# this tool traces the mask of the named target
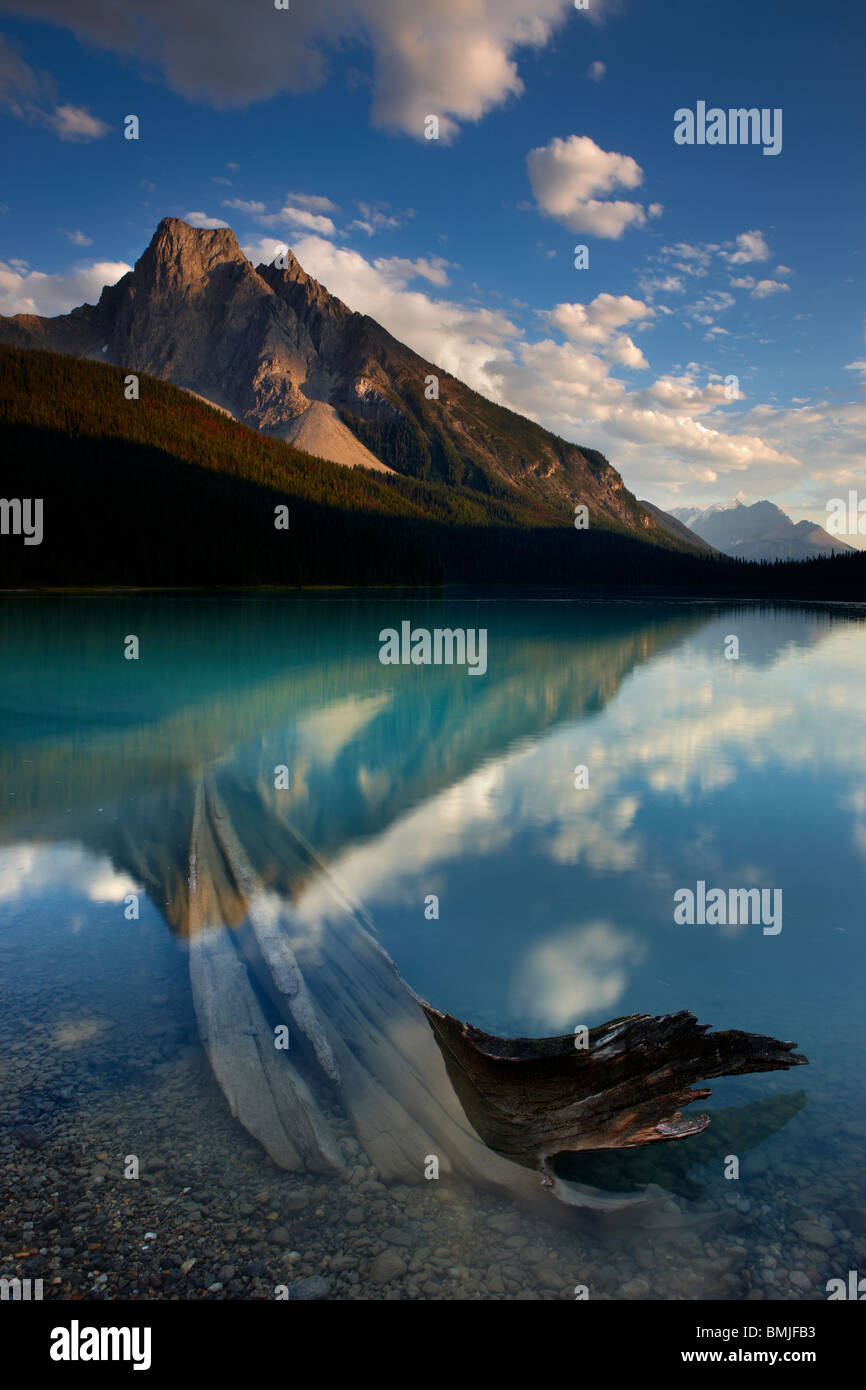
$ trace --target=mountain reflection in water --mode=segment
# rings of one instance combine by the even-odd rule
[[[179,938],[192,941],[208,923],[235,927],[245,951],[249,900],[217,835],[198,843],[191,876],[191,839],[203,786],[211,785],[258,890],[291,920],[291,947],[304,975],[319,973],[317,1006],[339,1010],[337,961],[351,930],[366,933],[371,910],[381,942],[413,989],[437,1007],[502,1033],[567,1032],[618,1013],[713,1012],[713,1023],[798,1039],[812,1056],[794,1007],[814,966],[814,936],[803,930],[817,892],[802,872],[802,844],[815,844],[809,816],[827,805],[861,837],[864,808],[845,744],[860,654],[861,623],[804,611],[622,603],[503,603],[394,597],[118,597],[14,598],[3,603],[3,718],[8,732],[0,763],[0,834],[4,843],[75,845],[106,858],[118,882],[142,886]],[[401,1033],[401,1065],[376,1077],[385,1094],[358,1104],[355,1119],[398,1100],[411,1064],[412,1086],[431,1087],[473,1178],[520,1186],[524,1177],[473,1140],[413,995],[380,999],[379,1033]],[[714,936],[672,927],[672,890],[704,874],[734,883],[781,882],[786,894],[786,926],[779,952],[745,928]],[[416,626],[486,626],[489,670],[472,682],[459,669],[382,667],[377,634],[406,617]],[[380,1173],[403,1177],[445,1142],[442,1133],[413,1135],[401,1160],[394,1128],[376,1156]],[[770,768],[778,781],[807,784],[770,826],[760,815]],[[604,1154],[560,1164],[564,1177],[604,1187]],[[728,631],[741,635],[741,663],[725,663],[721,647]],[[719,969],[748,981],[726,995],[717,991]],[[123,638],[139,636],[141,660],[123,660]],[[779,969],[795,993],[760,986]],[[575,763],[589,767],[589,789],[574,788]],[[777,1119],[784,1124],[803,1108],[799,1092]],[[440,917],[424,917],[430,893],[439,899]],[[288,787],[274,785],[279,766],[289,769]],[[692,1140],[662,1147],[686,1155]]]

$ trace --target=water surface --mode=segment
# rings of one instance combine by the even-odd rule
[[[0,1264],[53,1278],[56,1296],[268,1296],[274,1282],[329,1273],[332,1297],[569,1297],[583,1283],[593,1298],[825,1297],[825,1284],[866,1260],[862,1093],[866,756],[863,732],[864,626],[856,610],[628,602],[509,601],[396,595],[123,596],[8,596],[1,606],[0,917],[6,1122],[36,1126],[40,1147],[4,1140],[1,1157],[19,1198],[8,1210]],[[810,1066],[713,1082],[706,1134],[649,1151],[581,1156],[562,1171],[607,1192],[664,1188],[684,1222],[670,1232],[576,1226],[566,1210],[522,1210],[488,1193],[380,1182],[344,1125],[341,1143],[354,1168],[346,1180],[281,1174],[229,1113],[199,1045],[185,956],[191,930],[189,847],[196,784],[215,777],[256,874],[290,908],[311,942],[326,929],[334,902],[315,863],[364,914],[412,990],[438,1008],[501,1035],[554,1035],[630,1013],[694,1012],[702,1022],[796,1040]],[[487,628],[487,673],[471,678],[465,668],[382,666],[378,632],[408,619],[417,627]],[[783,927],[676,925],[673,893],[703,880],[709,887],[782,889]],[[121,1158],[140,1151],[155,1158],[148,1184],[123,1183]],[[244,913],[216,870],[212,893],[230,928]],[[387,1255],[403,1270],[380,1281],[370,1270]],[[127,635],[139,636],[140,660],[123,659]],[[303,864],[289,844],[307,844],[315,857]],[[739,637],[739,660],[724,656],[729,636]],[[22,1167],[34,1208],[22,1211]]]

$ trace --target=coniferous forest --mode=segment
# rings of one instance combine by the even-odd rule
[[[23,536],[3,535],[0,557],[2,587],[517,584],[611,590],[850,600],[866,596],[866,554],[799,562],[753,563],[699,554],[673,539],[666,545],[635,539],[606,520],[579,531],[541,501],[499,495],[467,485],[455,461],[449,483],[425,481],[424,436],[387,441],[369,438],[407,468],[407,474],[382,475],[312,458],[286,443],[248,428],[180,389],[142,374],[138,400],[124,398],[124,369],[59,354],[4,348],[0,350],[0,404],[5,498],[43,498],[44,534],[40,545],[25,545]]]

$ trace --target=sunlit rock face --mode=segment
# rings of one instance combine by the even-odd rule
[[[197,394],[252,427],[296,442],[310,453],[348,466],[389,467],[399,472],[448,483],[465,483],[487,493],[507,487],[532,506],[544,505],[570,521],[576,502],[588,507],[594,524],[603,519],[647,539],[668,544],[669,535],[627,489],[617,471],[597,452],[568,443],[521,416],[487,400],[398,341],[371,317],[354,312],[304,271],[289,248],[271,264],[251,265],[229,228],[201,229],[174,218],[163,219],[133,270],[102,292],[99,302],[51,319],[26,314],[0,319],[0,344],[76,354],[155,375]]]

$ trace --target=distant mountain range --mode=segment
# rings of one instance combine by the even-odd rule
[[[715,505],[705,510],[690,508],[671,509],[670,516],[701,538],[712,547],[726,555],[753,560],[800,560],[854,550],[849,544],[831,535],[818,524],[806,520],[796,523],[777,505],[765,499],[747,506],[738,498],[730,502]]]
[[[666,512],[648,500],[644,499],[641,504],[653,518],[659,527],[674,539],[687,543],[707,554],[714,554],[718,553],[715,547],[710,544],[671,513]]]
[[[97,306],[85,305],[55,319],[24,315],[0,319],[0,344],[72,354],[150,374],[191,391],[250,426],[332,461],[393,471],[529,506],[540,521],[573,520],[574,504],[586,504],[592,526],[611,528],[667,546],[671,537],[625,487],[619,474],[599,452],[568,443],[531,421],[488,400],[396,340],[371,317],[355,313],[304,271],[290,251],[283,259],[285,269],[269,263],[252,267],[230,229],[197,229],[178,219],[162,219],[150,243],[130,273],[103,291]]]

